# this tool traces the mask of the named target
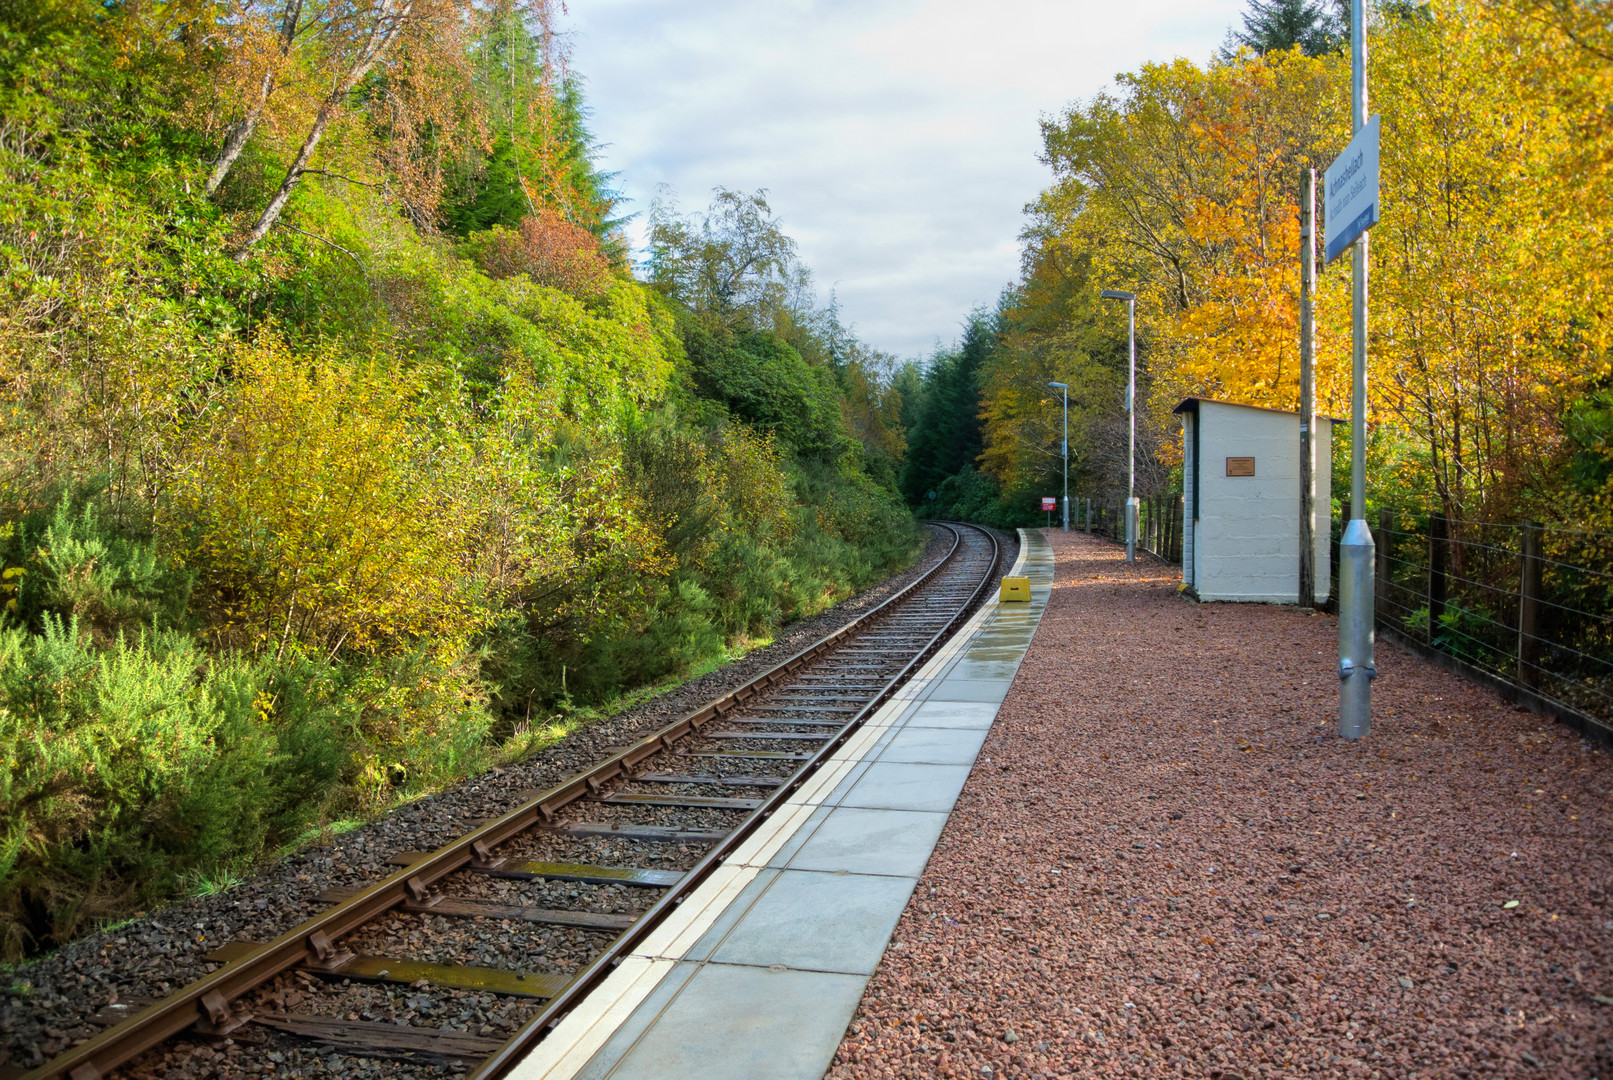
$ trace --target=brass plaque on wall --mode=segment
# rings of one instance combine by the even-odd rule
[[[1251,477],[1255,475],[1255,457],[1227,457],[1226,462],[1226,477]]]

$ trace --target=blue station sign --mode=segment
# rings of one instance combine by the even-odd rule
[[[1325,263],[1330,263],[1347,249],[1359,235],[1379,221],[1379,160],[1380,130],[1379,115],[1374,114],[1325,173]]]

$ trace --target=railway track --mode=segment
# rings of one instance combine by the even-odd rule
[[[800,785],[959,627],[994,579],[1001,551],[994,536],[970,525],[936,524],[951,537],[951,548],[935,567],[891,598],[733,692],[627,746],[549,790],[529,792],[512,809],[431,852],[398,852],[396,872],[367,888],[330,891],[321,898],[332,906],[268,942],[228,941],[208,954],[218,969],[158,1000],[115,1002],[96,1016],[105,1029],[26,1074],[23,1080],[98,1080],[120,1070],[131,1076],[166,1074],[153,1060],[169,1040],[197,1044],[223,1075],[287,1075],[287,1063],[317,1062],[322,1074],[344,1074],[343,1061],[384,1060],[384,1075],[447,1066],[481,1080],[502,1076]]]

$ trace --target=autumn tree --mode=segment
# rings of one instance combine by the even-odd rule
[[[311,28],[303,24],[303,0],[285,0],[279,7],[278,27],[274,23],[274,7],[261,8],[247,0],[234,18],[224,23],[233,34],[226,42],[226,83],[244,88],[244,112],[234,123],[212,165],[206,184],[206,193],[213,195],[226,178],[256,130],[291,56],[293,45]]]
[[[1059,406],[1044,384],[1053,379],[1071,386],[1071,470],[1082,489],[1109,494],[1123,489],[1128,456],[1112,452],[1124,439],[1125,322],[1120,308],[1096,303],[1102,288],[1120,288],[1138,292],[1140,457],[1144,493],[1165,486],[1175,454],[1169,408],[1185,394],[1201,394],[1285,408],[1297,399],[1297,191],[1300,168],[1315,165],[1340,138],[1337,60],[1289,52],[1245,53],[1202,69],[1186,61],[1146,66],[1120,79],[1116,89],[1043,122],[1044,156],[1057,180],[1031,207],[1022,280],[1004,313],[1004,360],[986,371],[984,468],[1008,490],[1053,479],[1059,466]],[[1324,383],[1324,408],[1341,384]],[[1330,279],[1327,300],[1336,305],[1339,289]],[[1333,322],[1324,322],[1324,343],[1331,346]]]
[[[516,230],[495,228],[477,236],[471,246],[482,269],[494,278],[504,278],[525,272],[533,281],[585,298],[601,295],[608,288],[611,278],[610,267],[595,236],[585,229],[568,221],[556,210],[541,206],[536,212],[521,219]]]
[[[1590,4],[1440,0],[1418,7],[1386,5],[1371,20],[1373,109],[1383,115],[1382,220],[1373,233],[1373,312],[1369,345],[1374,491],[1384,499],[1435,504],[1453,519],[1545,513],[1565,474],[1565,454],[1584,454],[1562,422],[1595,430],[1586,402],[1609,378],[1606,245],[1613,152],[1607,108],[1610,73]],[[1185,61],[1147,66],[1119,79],[1117,91],[1076,105],[1044,125],[1045,156],[1057,179],[1032,207],[1023,280],[1004,322],[1006,366],[986,371],[986,464],[1006,484],[1046,459],[1045,402],[1035,383],[1056,377],[1077,389],[1081,431],[1072,450],[1085,460],[1102,460],[1113,405],[1086,414],[1088,392],[1104,396],[1100,342],[1120,331],[1113,313],[1095,313],[1084,298],[1110,286],[1138,292],[1146,430],[1176,398],[1192,393],[1289,410],[1297,404],[1298,189],[1301,169],[1325,167],[1348,140],[1346,67],[1341,57],[1290,51],[1240,52],[1201,68]],[[1318,400],[1321,411],[1344,414],[1349,351],[1348,263],[1322,274],[1318,304]]]
[[[1559,484],[1563,417],[1575,400],[1601,385],[1608,372],[1607,262],[1593,253],[1605,246],[1610,212],[1605,95],[1610,84],[1608,67],[1549,24],[1510,17],[1505,9],[1452,1],[1438,6],[1431,19],[1389,21],[1376,46],[1376,107],[1384,113],[1383,220],[1375,231],[1374,368],[1376,394],[1416,453],[1404,462],[1400,488],[1430,493],[1449,517],[1511,516]]]
[[[1613,23],[1608,19],[1605,5],[1597,0],[1498,0],[1499,6],[1525,18],[1543,23],[1557,31],[1590,56],[1605,62],[1613,63]]]
[[[476,63],[474,43],[515,26],[528,44],[537,41],[539,78],[526,88],[529,110],[555,114],[554,80],[559,60],[549,53],[550,0],[343,0],[315,5],[302,0],[241,0],[240,5],[206,9],[213,33],[189,35],[214,42],[202,57],[215,73],[214,93],[202,96],[196,106],[223,135],[205,186],[210,195],[223,189],[253,139],[266,134],[267,150],[285,155],[277,183],[257,201],[239,249],[242,257],[274,227],[305,176],[324,175],[394,194],[419,225],[432,221],[444,186],[444,159],[487,144],[493,115],[507,113],[509,93],[494,94]],[[338,130],[342,144],[332,161],[324,161],[320,150]]]

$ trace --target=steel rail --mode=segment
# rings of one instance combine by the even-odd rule
[[[638,943],[768,818],[883,705],[956,629],[989,585],[1000,558],[1000,546],[995,536],[983,529],[978,529],[990,542],[990,558],[981,579],[940,630],[840,731],[796,771],[785,785],[777,789],[745,821],[701,857],[699,862],[603,953],[583,968],[561,992],[530,1019],[494,1054],[468,1075],[468,1080],[496,1080],[507,1075],[582,998],[604,980]],[[954,533],[955,543],[948,562],[963,542],[953,524],[936,522]]]
[[[596,792],[603,783],[628,773],[634,764],[662,752],[788,678],[891,607],[905,601],[947,567],[962,550],[962,535],[950,523],[936,523],[952,533],[953,545],[936,565],[880,604],[741,687],[624,748],[592,768],[561,783],[325,911],[125,1019],[22,1076],[20,1080],[96,1080],[161,1043],[192,1028],[221,1035],[250,1020],[233,1012],[231,1002],[297,964],[317,965],[340,957],[336,942],[355,929],[410,900],[427,900],[432,884],[472,864],[492,861],[494,847],[553,818],[558,809]],[[490,1077],[487,1066],[507,1067],[518,1047],[525,1047],[560,1012],[605,974],[600,968],[637,942],[741,840],[759,824],[903,682],[914,665],[930,655],[983,590],[1000,555],[996,537],[980,529],[991,542],[992,559],[981,582],[938,634],[866,707],[797,770],[792,781],[780,788],[651,908],[608,950],[579,973],[571,983],[474,1075]]]

